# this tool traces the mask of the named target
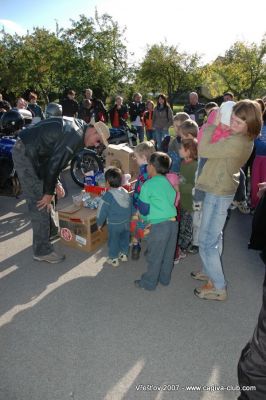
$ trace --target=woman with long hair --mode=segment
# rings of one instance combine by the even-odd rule
[[[158,97],[156,106],[153,113],[153,121],[154,137],[156,141],[157,150],[160,150],[162,141],[166,136],[169,136],[169,129],[173,124],[173,113],[171,108],[167,101],[166,95],[162,94],[161,93]]]

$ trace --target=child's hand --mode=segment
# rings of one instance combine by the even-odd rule
[[[144,233],[143,231],[144,236],[147,236],[150,232],[151,224],[149,224],[145,226]]]
[[[173,185],[174,188],[176,192],[177,192],[181,191],[179,189],[179,184],[175,184],[177,185]]]
[[[221,121],[221,116],[220,109],[215,110],[216,112],[216,113],[213,124],[216,126],[218,126]]]
[[[137,212],[132,216],[132,220],[138,220],[140,218],[140,214],[138,209]]]

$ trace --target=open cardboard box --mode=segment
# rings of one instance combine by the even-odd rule
[[[66,245],[75,248],[80,249],[84,251],[89,252],[98,248],[102,246],[106,242],[107,238],[107,227],[105,226],[102,232],[98,231],[96,220],[97,210],[72,205],[58,211],[58,215],[60,231],[61,241]]]
[[[139,172],[139,167],[135,158],[134,154],[134,150],[125,144],[113,145],[112,144],[108,146],[106,154],[106,167],[113,166],[112,162],[117,160],[121,163],[121,167],[122,171],[124,174],[129,173],[131,176],[132,181],[134,179],[138,176]]]

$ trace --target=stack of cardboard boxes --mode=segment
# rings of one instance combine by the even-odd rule
[[[107,241],[107,229],[105,225],[102,232],[98,231],[96,221],[97,210],[71,205],[71,206],[63,209],[58,212],[61,239],[63,243],[71,247],[83,250],[89,252],[101,247]],[[113,161],[115,160],[120,162],[123,173],[127,173],[130,174],[133,180],[137,177],[139,168],[135,159],[133,150],[123,143],[119,145],[109,145],[107,149],[106,163],[106,167],[112,166]]]

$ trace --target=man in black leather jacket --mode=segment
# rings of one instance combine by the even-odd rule
[[[56,263],[64,260],[64,256],[55,253],[53,246],[49,241],[50,231],[50,222],[49,213],[50,207],[56,188],[60,172],[64,169],[75,154],[85,147],[93,146],[97,146],[101,143],[108,145],[109,129],[103,122],[98,122],[93,125],[88,125],[83,121],[77,119],[65,117],[57,117],[44,120],[33,126],[22,130],[16,143],[13,149],[13,161],[20,180],[23,191],[26,197],[33,230],[33,247],[34,259],[38,261],[45,261],[51,263]]]

